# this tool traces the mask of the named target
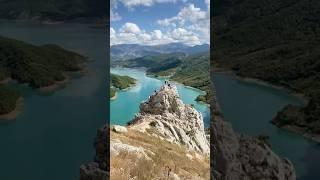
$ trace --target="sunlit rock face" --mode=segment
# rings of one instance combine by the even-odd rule
[[[171,85],[164,85],[157,91],[152,94],[146,102],[141,103],[140,108],[140,112],[136,116],[129,124],[130,124],[129,128],[133,128],[140,131],[144,131],[151,128],[156,130],[159,137],[163,138],[171,142],[179,144],[184,145],[190,149],[205,154],[210,154],[210,149],[209,142],[206,136],[204,128],[203,118],[201,114],[195,108],[188,104],[184,104],[180,98],[177,90],[175,86]]]

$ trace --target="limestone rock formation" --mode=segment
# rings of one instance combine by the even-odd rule
[[[132,175],[135,171],[131,169],[139,168],[135,170],[139,172],[140,163],[145,168],[149,168],[149,178],[155,174],[157,178],[164,179],[209,179],[210,169],[208,156],[210,152],[209,141],[209,134],[205,133],[204,125],[202,115],[198,112],[190,105],[184,104],[179,97],[176,87],[164,85],[160,90],[149,97],[147,101],[141,103],[140,107],[140,111],[129,124],[127,127],[119,126],[113,126],[112,131],[106,126],[99,130],[95,143],[96,155],[94,162],[80,166],[80,180],[104,180],[108,178],[110,172],[117,175],[121,179],[123,175]],[[116,158],[117,162],[122,161],[123,165],[129,167],[113,168],[109,169],[108,164],[109,158]],[[137,179],[138,175],[133,175],[133,179]],[[155,168],[160,170],[152,172]],[[111,134],[110,144],[108,144],[109,140]],[[127,172],[128,168],[131,172]]]
[[[126,133],[127,132],[127,128],[123,126],[115,125],[114,125],[112,129],[113,129],[114,132],[121,133]]]
[[[195,108],[188,104],[184,104],[180,98],[175,86],[165,85],[161,87],[159,91],[150,96],[148,100],[140,105],[140,112],[136,116],[129,124],[129,128],[136,129],[140,131],[144,131],[151,128],[155,130],[157,135],[162,138],[169,141],[177,144],[181,144],[187,146],[190,150],[194,150],[204,154],[210,154],[210,147],[209,142],[206,136],[204,126],[202,115]]]

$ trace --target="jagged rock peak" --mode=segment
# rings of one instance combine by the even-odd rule
[[[184,103],[180,100],[179,95],[176,86],[170,85],[165,85],[161,87],[159,91],[155,91],[151,96],[150,95],[148,101],[145,102],[140,105],[140,112],[143,113],[158,114],[162,114],[167,112],[174,113],[178,113],[180,112],[179,107],[183,107]]]
[[[159,89],[159,91],[155,91],[149,98],[146,102],[141,103],[140,108],[140,112],[136,116],[129,124],[129,128],[133,128],[142,131],[152,128],[164,139],[174,143],[185,145],[190,149],[206,154],[210,153],[209,143],[206,137],[202,115],[191,105],[183,103],[179,96],[176,86],[166,84]]]

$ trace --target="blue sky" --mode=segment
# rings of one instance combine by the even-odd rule
[[[130,44],[137,43],[135,44],[153,45],[177,42],[183,43],[188,45],[209,44],[210,38],[210,11],[210,0],[111,0],[111,11],[110,9],[111,23],[110,33],[111,39],[111,44]]]

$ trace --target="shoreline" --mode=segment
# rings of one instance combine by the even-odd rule
[[[171,77],[163,76],[159,76],[157,77],[153,75],[148,75],[146,71],[148,69],[141,67],[143,68],[128,68],[119,66],[115,68],[132,69],[142,71],[144,72],[146,77],[156,79],[162,81],[164,80],[171,81],[176,84],[178,84],[186,88],[191,89],[200,93],[199,94],[194,100],[196,102],[200,104],[206,105],[206,106],[210,107],[210,104],[206,102],[201,101],[197,101],[196,98],[200,95],[205,95],[207,94],[206,91],[204,91],[200,89],[190,86],[184,84],[180,82],[173,80],[168,79]],[[126,89],[128,89],[127,87]]]
[[[112,100],[112,101],[117,99],[117,93],[116,91],[114,96],[109,99]]]
[[[16,106],[15,109],[8,113],[0,115],[0,122],[3,121],[8,121],[16,119],[21,112],[22,112],[23,106],[23,97],[19,97],[16,102]]]
[[[10,82],[12,80],[9,76],[8,78],[6,78],[0,81],[0,86],[2,84],[6,84]]]
[[[197,98],[201,95],[205,96],[207,93],[207,92],[197,88],[183,84],[183,83],[173,80],[170,80],[170,77],[172,76],[158,76],[150,75],[146,74],[147,77],[156,79],[160,80],[164,80],[171,81],[176,84],[180,85],[188,89],[193,89],[191,90],[198,91],[200,94],[195,98],[194,102],[195,101],[198,103],[209,106],[210,108],[210,104],[205,101],[197,101]]]
[[[124,89],[114,88],[116,89],[115,96],[111,97],[110,96],[110,100],[116,100],[118,95],[118,91],[124,91],[124,92],[129,90],[137,85],[138,80],[135,80],[134,84],[130,84],[130,86]]]
[[[312,141],[316,143],[320,143],[320,135],[318,134],[306,133],[303,128],[297,127],[299,126],[288,125],[287,125],[280,127],[278,126],[276,127],[284,129],[290,132],[292,132],[298,134],[302,136],[308,140]]]
[[[284,86],[276,85],[270,83],[259,79],[253,78],[248,78],[239,76],[233,71],[228,70],[224,71],[223,69],[220,69],[214,73],[221,74],[225,74],[233,76],[231,77],[233,78],[244,82],[253,83],[264,86],[274,88],[280,90],[286,91],[289,94],[302,100],[304,104],[304,107],[309,101],[309,100],[304,94],[295,92],[295,91]],[[290,132],[297,134],[303,137],[308,140],[312,141],[316,143],[320,143],[320,134],[316,134],[310,133],[305,132],[305,128],[303,128],[296,126],[288,124],[289,125],[279,126],[271,122],[271,124],[275,125],[277,128],[289,131]]]
[[[298,98],[303,101],[304,104],[306,105],[309,101],[309,100],[303,93],[299,93],[287,87],[279,85],[276,85],[266,81],[255,78],[245,77],[240,76],[236,74],[236,72],[230,70],[226,70],[220,69],[219,70],[213,73],[213,75],[216,74],[222,74],[229,75],[234,79],[245,82],[249,83],[253,83],[259,85],[267,87],[270,87],[278,90],[282,90],[293,96]]]
[[[63,73],[63,75],[65,78],[64,80],[60,81],[56,81],[52,84],[47,86],[41,87],[36,90],[39,90],[41,92],[52,92],[57,90],[65,86],[73,79],[75,78],[72,78],[72,75],[79,74],[80,76],[84,76],[88,74],[89,72],[85,65],[87,63],[81,64],[82,69],[81,69],[77,71],[67,71]]]
[[[43,87],[38,88],[39,91],[44,92],[51,92],[56,90],[62,87],[68,83],[68,81],[69,83],[71,78],[69,76],[65,76],[65,79],[61,81],[56,81],[51,85],[50,85]]]

